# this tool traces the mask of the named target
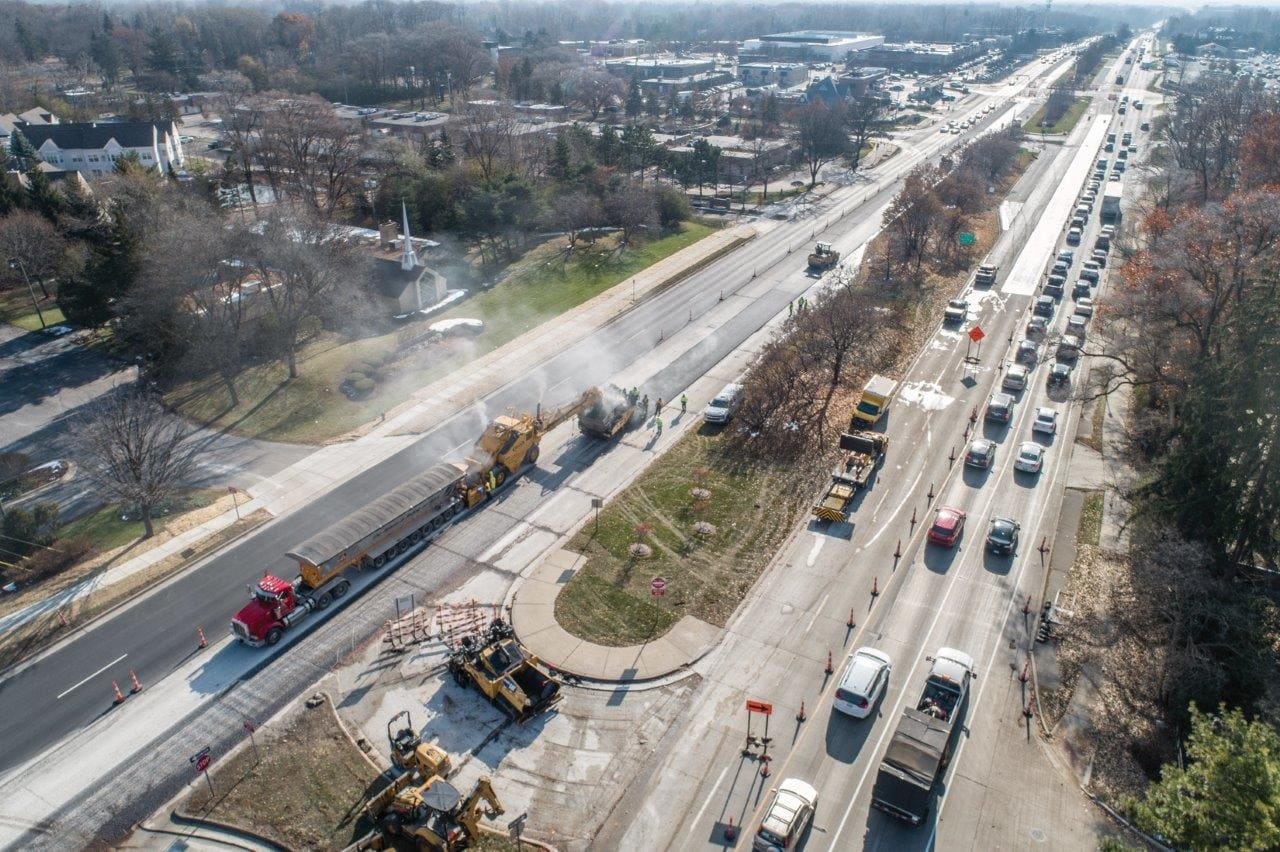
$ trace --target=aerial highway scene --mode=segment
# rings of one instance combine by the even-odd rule
[[[16,3],[0,17],[0,849],[191,850],[1259,850],[1280,848],[1280,339],[1280,14],[1265,4],[1202,9],[1085,3],[393,2]]]

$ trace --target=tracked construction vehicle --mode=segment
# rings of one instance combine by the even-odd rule
[[[560,699],[560,684],[534,655],[518,642],[510,625],[496,617],[483,635],[463,637],[451,656],[448,665],[449,671],[460,686],[473,686],[492,703],[517,722],[523,722],[548,708]]]
[[[830,242],[818,242],[813,250],[808,256],[807,261],[810,272],[822,272],[834,268],[840,259],[840,252],[834,249]]]
[[[392,764],[401,773],[365,804],[365,813],[379,827],[354,845],[358,849],[405,849],[450,852],[467,848],[480,834],[480,818],[484,813],[494,817],[504,811],[487,777],[482,777],[466,800],[446,778],[452,770],[451,757],[434,744],[427,743],[413,726],[408,711],[401,711],[388,721],[387,732]]]
[[[360,849],[409,849],[436,852],[455,852],[471,845],[481,833],[480,820],[485,815],[496,816],[505,812],[488,777],[481,777],[469,795],[464,799],[456,787],[439,774],[416,784],[412,773],[403,773],[365,805],[365,812],[379,828],[356,845]]]

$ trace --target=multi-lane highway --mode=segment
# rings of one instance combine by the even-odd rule
[[[1024,222],[1015,224],[992,255],[1006,258],[996,288],[969,291],[970,313],[963,329],[941,328],[909,369],[883,426],[892,440],[886,462],[859,501],[849,524],[811,524],[798,531],[739,612],[722,645],[696,668],[706,680],[646,789],[625,796],[600,838],[601,848],[701,850],[713,846],[748,847],[772,788],[789,776],[809,781],[820,791],[816,817],[803,849],[876,849],[1077,848],[1090,842],[1091,819],[1075,793],[1050,771],[1021,711],[1028,696],[1014,677],[1025,657],[1034,620],[1021,612],[1025,599],[1040,599],[1045,564],[1036,546],[1053,533],[1080,409],[1064,393],[1045,387],[1056,340],[1073,310],[1070,284],[1052,319],[1051,334],[1007,425],[982,417],[989,394],[999,389],[1013,341],[1021,337],[1050,260],[1061,246],[1069,216],[1109,132],[1130,131],[1145,146],[1134,116],[1116,116],[1106,84],[1062,149],[1046,145],[1047,162],[1023,208]],[[973,655],[978,675],[940,799],[924,827],[908,828],[869,807],[876,770],[905,703],[918,698],[931,653],[946,645]],[[862,644],[881,649],[895,661],[889,688],[870,719],[855,720],[833,710],[831,700],[844,655]],[[770,773],[763,778],[759,747],[744,752],[748,698],[774,707]],[[965,511],[968,523],[955,549],[926,544],[925,531],[941,505]],[[988,524],[997,516],[1021,523],[1021,545],[1014,556],[996,556],[984,547]],[[986,471],[962,465],[973,411],[979,414],[973,430],[998,444],[994,464]],[[1019,473],[1013,466],[1017,445],[1033,441],[1046,451],[1041,473]],[[1096,206],[1072,267],[1072,282],[1092,249],[1099,226]],[[1039,406],[1058,411],[1057,434],[1032,433],[1031,423]],[[988,334],[978,365],[964,360],[972,352],[963,333],[975,324]],[[834,676],[823,672],[828,652],[837,661]],[[736,843],[725,835],[730,824],[742,830]],[[1139,92],[1146,81],[1135,73],[1129,83]],[[1108,68],[1099,79],[1109,84],[1116,72]],[[803,701],[808,718],[796,721]]]
[[[159,683],[190,656],[192,624],[219,632],[242,602],[245,587],[265,570],[287,570],[285,550],[442,457],[471,445],[479,418],[471,410],[455,413],[412,445],[146,597],[114,617],[100,622],[0,681],[0,766],[14,771],[66,737],[88,737],[107,723],[109,681],[126,682],[131,669],[147,684]],[[645,385],[651,395],[673,396],[726,356],[814,283],[803,273],[803,255],[788,250],[808,243],[815,228],[848,252],[865,243],[874,232],[902,174],[958,140],[927,127],[898,140],[903,150],[875,172],[870,183],[835,190],[813,217],[764,225],[760,238],[646,302],[538,366],[539,382],[518,379],[478,403],[490,410],[533,407],[546,387],[568,395],[587,385],[605,383],[620,370],[643,361],[655,365]],[[536,504],[537,487],[506,504],[481,513],[453,530],[415,562],[415,582],[427,593],[461,572],[473,571],[488,546],[520,523],[521,506]],[[1020,83],[991,87],[963,100],[954,114],[971,116],[992,100],[1005,106],[974,127],[973,134],[1009,117],[1015,106],[1008,102],[1041,77],[1050,78],[1064,69],[1067,59],[1052,65],[1037,61]],[[214,701],[227,682],[206,689],[194,677],[188,702],[175,717],[151,722],[128,741],[130,750],[113,759],[129,761],[170,725]],[[701,344],[679,351],[666,350],[654,330],[681,316],[717,317]],[[221,660],[248,678],[264,652],[243,650]],[[179,783],[177,769],[156,766],[151,781],[159,789]],[[891,518],[893,507],[883,504],[857,522],[870,528]],[[0,778],[0,789],[27,784],[20,770]],[[897,473],[893,462],[880,478],[923,476],[922,471]],[[0,813],[0,817],[29,821],[40,818],[28,809],[21,814]],[[276,706],[281,696],[264,696],[260,709]],[[110,772],[111,764],[96,767],[86,781]],[[912,408],[903,404],[892,425],[905,420]],[[47,801],[49,814],[68,803]],[[876,490],[869,499],[884,504]],[[871,543],[859,534],[858,546]]]

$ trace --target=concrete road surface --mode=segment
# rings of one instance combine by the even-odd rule
[[[1016,675],[1026,658],[1035,621],[1021,612],[1028,597],[1037,609],[1046,568],[1038,544],[1053,533],[1078,419],[1078,406],[1044,384],[1054,352],[1044,351],[1006,426],[983,418],[987,398],[1001,383],[1011,341],[1022,335],[1031,295],[1064,235],[1067,217],[1109,129],[1131,129],[1101,96],[1055,158],[1053,147],[1024,208],[1027,225],[1006,233],[995,255],[1007,257],[996,289],[970,292],[971,312],[963,329],[940,328],[912,367],[882,424],[892,440],[886,459],[847,524],[810,523],[798,531],[739,612],[722,647],[695,667],[706,680],[646,789],[630,791],[597,841],[601,848],[692,850],[748,847],[773,788],[785,778],[800,777],[819,790],[818,816],[801,849],[1079,849],[1093,846],[1103,822],[1049,764],[1022,711],[1029,696]],[[876,769],[906,703],[918,701],[931,654],[946,645],[973,655],[979,673],[935,807],[923,827],[910,828],[869,807]],[[889,686],[870,719],[858,721],[833,710],[831,701],[847,653],[864,644],[887,652],[895,662]],[[955,549],[926,544],[926,531],[941,505],[967,513],[964,534]],[[762,716],[748,722],[747,699],[773,704],[769,776],[761,776],[760,748],[744,749],[748,732],[762,736]],[[995,556],[984,547],[989,522],[999,516],[1021,523],[1021,545],[1014,556]],[[972,411],[978,415],[973,430],[999,444],[991,470],[969,469],[962,464]],[[1045,465],[1040,474],[1014,471],[1014,456],[1023,441],[1045,448]],[[1030,425],[1039,406],[1059,412],[1056,434],[1033,433]],[[1076,274],[1100,226],[1095,213],[1075,260]],[[988,334],[979,358],[964,332],[977,324]],[[1052,322],[1059,333],[1073,307],[1069,292]],[[730,824],[741,831],[734,842],[725,835]],[[836,671],[823,672],[830,653]]]

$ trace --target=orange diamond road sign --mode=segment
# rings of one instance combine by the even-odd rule
[[[985,333],[980,326],[975,325],[968,333],[969,338],[974,342],[980,342],[985,337]]]

